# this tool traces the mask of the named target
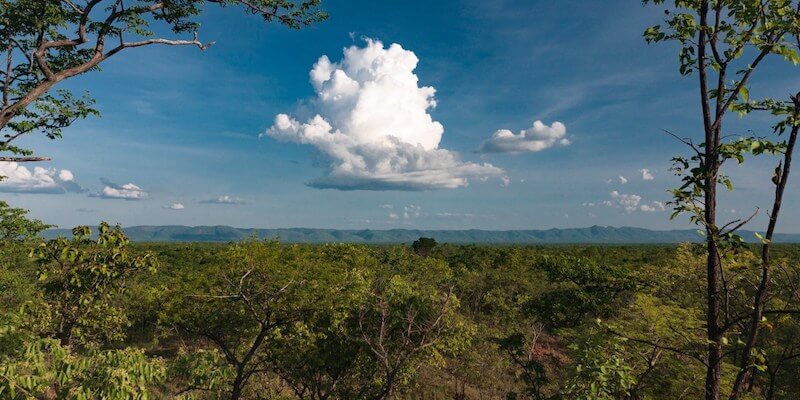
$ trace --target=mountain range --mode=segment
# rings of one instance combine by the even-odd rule
[[[676,243],[702,240],[702,236],[695,230],[654,230],[632,227],[595,226],[584,228],[576,228],[536,230],[419,230],[415,229],[359,230],[296,228],[265,229],[237,228],[226,226],[190,226],[169,225],[165,226],[134,226],[123,228],[130,240],[144,242],[226,242],[242,240],[255,234],[260,238],[271,238],[290,243],[356,243],[375,244],[410,243],[421,237],[433,237],[440,243],[511,244],[637,244]],[[800,234],[775,234],[774,242],[791,243],[800,243]],[[45,232],[44,237],[71,236],[70,229],[52,229]],[[739,233],[746,241],[758,241],[753,231],[740,231]]]

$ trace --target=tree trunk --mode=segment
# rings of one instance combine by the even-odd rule
[[[242,371],[239,371],[233,383],[232,387],[231,396],[231,400],[240,400],[243,389],[244,383],[243,375]]]
[[[717,400],[721,399],[720,388],[720,382],[722,363],[722,342],[723,330],[721,324],[722,266],[719,245],[719,231],[716,225],[717,178],[719,171],[719,164],[717,153],[720,124],[715,128],[706,131],[707,145],[707,154],[705,158],[705,163],[708,169],[705,179],[705,189],[704,198],[705,206],[704,213],[706,228],[707,258],[706,262],[707,282],[707,316],[708,362],[705,386],[706,400]]]

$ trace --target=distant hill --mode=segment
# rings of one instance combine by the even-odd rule
[[[307,228],[261,229],[236,228],[228,226],[131,226],[123,229],[132,241],[165,242],[225,242],[242,240],[256,234],[261,238],[276,238],[288,243],[329,243],[333,242],[383,244],[394,243],[410,243],[420,237],[434,237],[439,243],[514,244],[568,244],[572,243],[601,244],[636,244],[675,243],[703,240],[696,230],[673,230],[661,231],[630,227],[612,227],[594,226],[586,228],[553,229],[541,230],[511,230],[501,231],[479,230],[416,230],[412,229],[364,230],[313,229]],[[786,243],[800,243],[800,234],[776,234],[775,241]],[[45,232],[45,237],[70,236],[70,229],[53,229]],[[747,240],[756,240],[752,231],[741,231],[740,234]]]

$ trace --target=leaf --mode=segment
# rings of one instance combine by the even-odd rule
[[[744,86],[742,86],[739,91],[739,94],[742,99],[743,102],[747,102],[749,99],[749,90]]]

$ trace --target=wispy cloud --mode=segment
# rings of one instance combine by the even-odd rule
[[[241,198],[228,195],[223,195],[216,198],[204,200],[200,201],[200,203],[205,204],[213,204],[232,205],[236,205],[243,204],[246,202]]]

